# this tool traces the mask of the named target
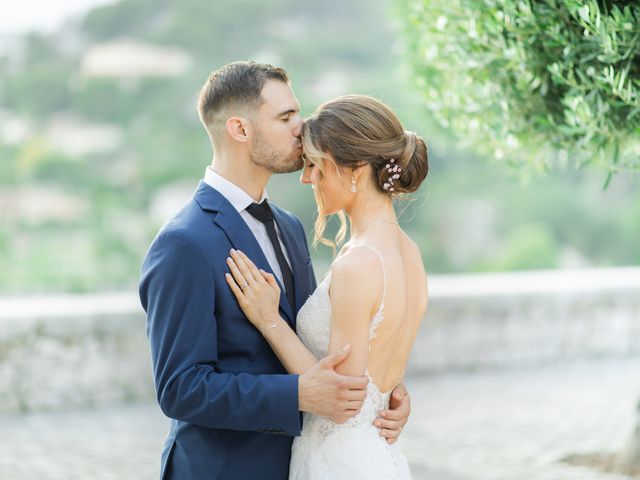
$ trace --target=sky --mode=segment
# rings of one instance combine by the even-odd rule
[[[16,0],[5,0],[0,3],[2,7],[0,15],[0,35],[21,33],[32,30],[45,31],[51,31],[61,24],[67,17],[81,15],[95,6],[114,2],[115,0]]]

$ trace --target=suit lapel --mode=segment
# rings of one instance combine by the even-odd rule
[[[255,263],[257,267],[273,274],[272,269],[255,237],[239,213],[224,196],[208,185],[201,181],[194,197],[203,210],[216,212],[214,223],[223,230],[234,248],[242,251]],[[280,296],[279,308],[288,323],[294,325],[294,317],[286,297],[283,293]],[[282,293],[284,289],[277,279]]]

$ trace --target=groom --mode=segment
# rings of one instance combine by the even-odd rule
[[[280,314],[295,329],[296,314],[316,286],[303,226],[295,216],[268,202],[265,189],[271,174],[298,171],[302,166],[300,133],[302,125],[298,103],[290,87],[286,72],[274,66],[249,62],[234,62],[212,73],[200,92],[198,112],[211,140],[215,157],[191,200],[160,230],[143,261],[139,294],[146,316],[158,402],[164,413],[173,420],[162,457],[161,478],[176,480],[231,479],[287,479],[292,437],[301,434],[302,412],[310,412],[343,422],[358,413],[366,396],[367,378],[342,376],[333,369],[350,354],[348,347],[323,359],[301,376],[288,374],[258,330],[244,316],[225,280],[226,260],[232,247],[243,251],[262,269],[275,275],[281,285]],[[390,443],[396,440],[409,415],[409,398],[402,386],[392,396],[391,409],[375,422]]]

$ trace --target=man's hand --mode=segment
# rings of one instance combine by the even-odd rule
[[[389,410],[385,410],[381,411],[378,418],[374,421],[374,425],[379,428],[379,434],[386,439],[388,444],[392,444],[396,442],[404,426],[407,422],[411,411],[410,402],[410,398],[405,386],[401,383],[392,392],[389,403]]]
[[[369,380],[366,376],[358,377],[344,376],[335,372],[335,367],[347,358],[350,353],[350,346],[348,345],[340,352],[331,354],[320,361],[299,377],[299,409],[316,415],[328,417],[333,421],[340,424],[359,413],[367,394],[366,388]]]

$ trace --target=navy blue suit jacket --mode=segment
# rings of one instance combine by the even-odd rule
[[[257,241],[242,217],[222,195],[202,181],[192,199],[176,216],[165,224],[151,245],[142,266],[139,296],[147,315],[147,326],[157,398],[162,411],[173,420],[162,457],[161,478],[174,480],[235,479],[287,479],[292,436],[299,435],[301,428],[301,414],[298,410],[298,376],[288,374],[258,330],[245,318],[225,280],[226,260],[232,247],[244,251],[262,270],[272,271]],[[295,216],[272,204],[274,215],[291,263],[294,278],[296,312],[292,312],[285,295],[281,295],[280,314],[295,330],[295,315],[316,286],[303,226]]]

